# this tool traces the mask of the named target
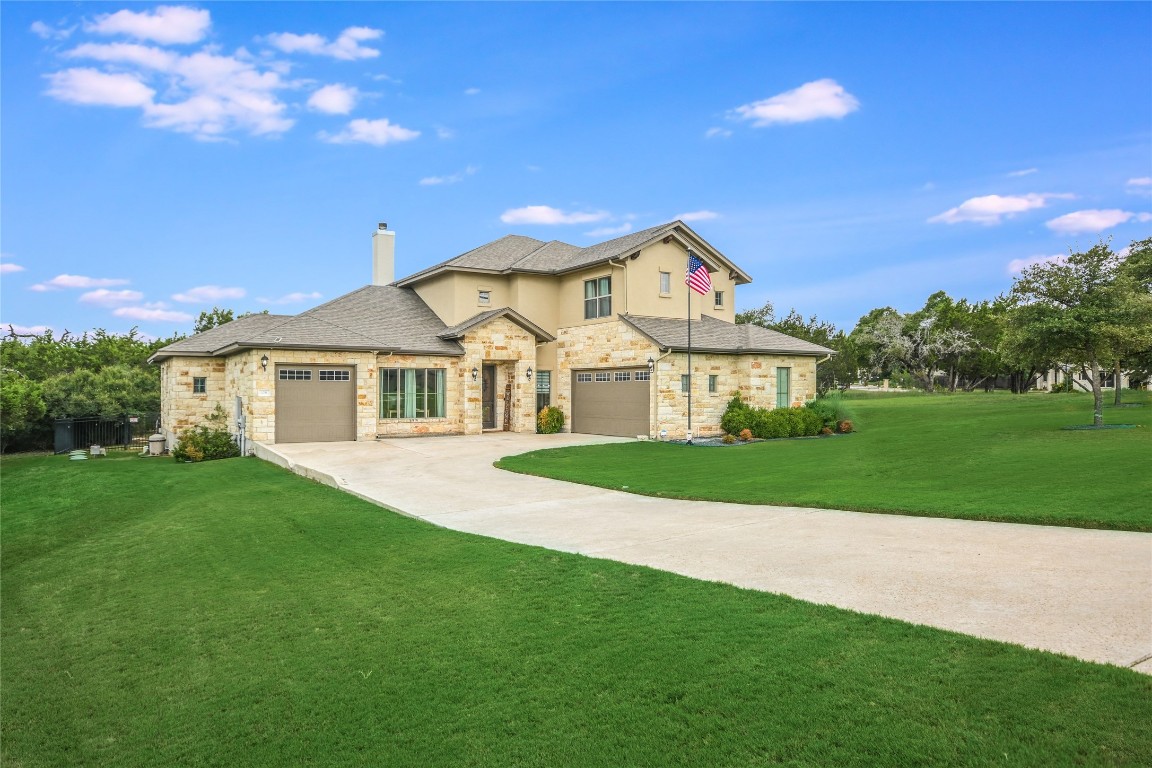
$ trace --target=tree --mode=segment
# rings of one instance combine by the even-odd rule
[[[21,437],[35,427],[44,416],[46,411],[43,395],[40,385],[16,371],[0,367],[0,450],[6,449],[14,439]]]
[[[211,311],[201,311],[197,319],[193,328],[193,333],[198,334],[232,321],[235,319],[233,310],[229,309],[222,309],[214,306]]]
[[[125,365],[112,365],[99,371],[81,370],[52,377],[43,383],[43,392],[47,415],[53,418],[70,417],[97,417],[114,420],[126,414],[154,413],[160,409],[160,395],[157,378],[151,370]]]
[[[1090,371],[1093,399],[1093,425],[1100,426],[1103,422],[1100,362],[1118,360],[1128,351],[1152,345],[1152,297],[1106,242],[1102,241],[1085,252],[1071,252],[1065,259],[1028,266],[1014,282],[1010,296],[1014,303],[1010,318],[1007,345],[1012,350],[1037,352],[1080,366]]]

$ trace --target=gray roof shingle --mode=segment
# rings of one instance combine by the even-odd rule
[[[445,325],[413,290],[393,286],[369,285],[295,316],[252,315],[164,347],[153,356],[152,361],[185,354],[213,355],[251,347],[371,350],[440,355],[460,355],[464,351],[458,343],[438,336],[446,330]]]
[[[778,353],[808,356],[821,356],[835,353],[831,349],[752,324],[734,324],[704,315],[699,321],[692,321],[692,349],[696,351],[736,354],[769,353]],[[625,315],[621,315],[622,319],[635,327],[662,347],[677,350],[687,349],[688,343],[688,324],[686,320]]]

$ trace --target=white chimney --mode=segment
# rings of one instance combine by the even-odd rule
[[[395,268],[394,264],[395,250],[395,233],[387,229],[387,224],[381,221],[373,235],[373,270],[372,285],[387,285],[393,282],[395,278]]]

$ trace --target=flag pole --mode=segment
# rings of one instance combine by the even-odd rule
[[[694,290],[692,286],[686,283],[688,298],[688,307],[687,320],[688,324],[687,337],[688,344],[687,355],[688,381],[688,391],[687,406],[688,404],[686,443],[688,445],[693,445],[692,424],[692,415],[691,411],[692,405],[692,356],[691,333],[691,297]],[[693,253],[692,252],[689,248],[688,253],[690,264]]]

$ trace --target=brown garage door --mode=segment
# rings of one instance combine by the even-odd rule
[[[276,398],[276,443],[340,441],[354,441],[356,437],[356,384],[355,370],[352,366],[301,365],[277,365]]]
[[[650,434],[650,371],[643,369],[606,369],[574,371],[572,381],[572,432],[631,437]]]

